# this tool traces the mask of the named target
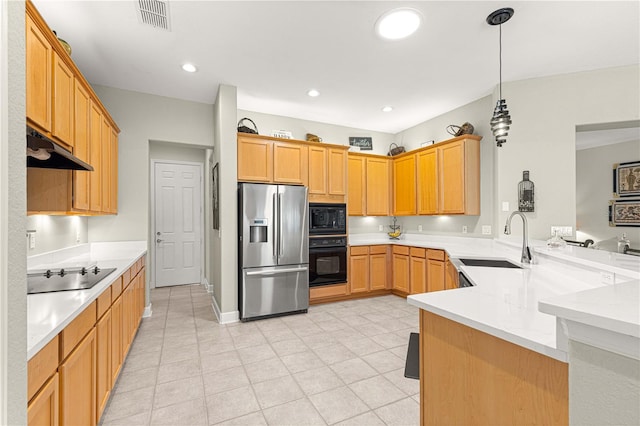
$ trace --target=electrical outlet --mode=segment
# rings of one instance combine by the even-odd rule
[[[382,232],[384,230],[383,225],[378,225],[378,231]]]
[[[418,231],[421,232],[423,231],[423,229],[422,225],[418,225]]]
[[[485,235],[491,235],[492,233],[492,229],[491,225],[483,225],[482,228],[482,234]]]
[[[81,236],[80,231],[77,231],[76,234],[76,242],[79,243],[81,238]]]
[[[615,284],[615,273],[613,272],[606,271],[602,271],[600,272],[601,282],[604,284],[612,285]]]
[[[558,236],[572,236],[573,230],[571,226],[551,226],[551,235],[553,235],[557,233]]]
[[[502,211],[504,212],[508,212],[510,211],[509,206],[509,202],[507,201],[503,201],[502,204]]]
[[[29,248],[31,249],[35,249],[36,245],[36,238],[35,233],[29,233]]]
[[[466,225],[465,225],[463,226],[462,227],[462,233],[465,234],[466,234],[468,229]]]

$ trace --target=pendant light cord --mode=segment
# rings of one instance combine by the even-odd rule
[[[499,27],[499,96],[501,100],[502,98],[502,44],[501,40],[502,40],[501,34],[501,30],[502,24],[500,24]]]

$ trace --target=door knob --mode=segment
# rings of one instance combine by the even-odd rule
[[[156,242],[158,243],[160,243],[164,240],[160,239],[157,239]]]
[[[159,231],[156,233],[159,237],[161,234],[161,232]]]

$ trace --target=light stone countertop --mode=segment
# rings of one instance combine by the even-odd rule
[[[74,291],[67,291],[27,295],[27,358],[31,358],[60,332],[123,273],[129,268],[141,257],[146,255],[147,250],[146,241],[131,241],[129,242],[110,242],[85,244],[44,254],[32,256],[27,259],[28,271],[43,270],[70,266],[87,262],[96,263],[99,268],[118,268],[91,289]]]
[[[600,271],[615,272],[616,283],[625,283],[632,288],[637,285],[640,275],[640,258],[571,246],[561,250],[549,250],[543,241],[531,241],[535,254],[536,263],[532,265],[521,265],[523,269],[472,267],[461,264],[455,260],[466,257],[477,258],[503,258],[520,264],[521,239],[495,239],[434,236],[419,234],[405,234],[401,240],[389,240],[386,234],[350,234],[349,245],[397,244],[446,250],[453,262],[473,283],[473,287],[412,295],[407,299],[410,304],[564,362],[568,362],[565,348],[558,347],[556,336],[556,316],[539,311],[539,303],[562,296],[568,296],[587,290],[612,287],[602,283]],[[602,299],[602,306],[597,315],[589,316],[597,324],[605,323],[618,315],[616,304],[609,305]],[[629,311],[640,309],[640,302],[637,297],[630,301]],[[600,291],[601,298],[610,297],[616,292]],[[638,327],[638,318],[629,317],[630,323]]]

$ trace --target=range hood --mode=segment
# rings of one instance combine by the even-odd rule
[[[76,157],[69,151],[50,139],[31,128],[27,125],[27,167],[91,171],[95,170],[92,166]]]

